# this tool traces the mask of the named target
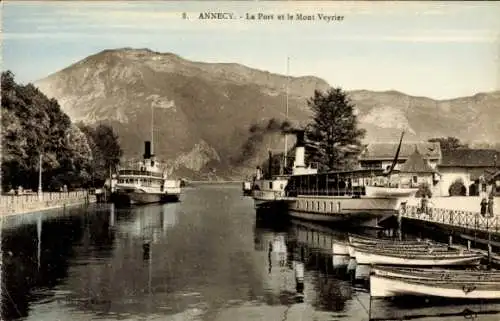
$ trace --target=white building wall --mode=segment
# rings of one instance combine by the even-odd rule
[[[470,194],[469,193],[469,187],[473,182],[470,178],[470,174],[466,168],[452,167],[440,167],[439,170],[441,176],[439,184],[440,188],[440,192],[441,196],[449,196],[449,187],[458,179],[462,179],[466,188],[466,195]]]
[[[381,163],[381,167],[379,168],[385,169],[391,166],[393,161],[394,160],[382,160]],[[438,164],[438,160],[437,159],[435,160],[428,160],[429,165],[434,169],[436,169]],[[398,170],[400,166],[404,163],[404,161],[400,161],[395,167],[396,170]],[[363,168],[363,165],[362,167],[360,163],[359,165],[359,168]]]

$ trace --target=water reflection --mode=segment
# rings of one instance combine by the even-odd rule
[[[24,225],[9,228],[9,221],[4,224],[8,227],[2,230],[2,319],[8,320],[14,318],[27,316],[29,312],[29,303],[34,300],[45,299],[53,295],[49,290],[59,283],[61,279],[67,277],[69,261],[73,254],[71,244],[83,238],[83,227],[85,223],[85,215],[71,216],[66,216],[59,220],[44,220],[43,214],[36,214],[35,218]],[[105,244],[108,238],[97,237],[93,239],[101,244]],[[98,234],[99,230],[96,222],[94,226]],[[98,221],[99,224],[105,224],[105,221]],[[5,217],[5,221],[10,219]]]
[[[267,243],[268,257],[268,270],[270,275],[267,282],[268,296],[273,295],[278,299],[274,301],[268,299],[268,304],[278,303],[283,304],[305,301],[319,311],[344,312],[346,307],[346,302],[352,299],[352,293],[349,281],[338,277],[335,271],[337,267],[333,265],[332,245],[337,239],[336,233],[328,233],[329,230],[323,227],[297,221],[293,221],[286,227],[286,231],[272,229],[262,221],[256,221],[255,236],[255,246],[256,250],[264,251]],[[341,264],[344,268],[344,276],[346,276],[346,264]]]
[[[370,321],[389,320],[462,320],[497,321],[500,313],[500,303],[496,302],[480,301],[471,302],[467,301],[447,300],[412,297],[402,297],[390,300],[386,299],[374,299],[371,303],[371,308]]]
[[[139,313],[154,313],[158,308],[152,295],[156,293],[165,293],[168,286],[168,274],[163,277],[161,271],[168,269],[168,261],[163,254],[164,246],[167,242],[167,230],[175,225],[177,221],[176,204],[119,209],[112,208],[109,215],[110,219],[117,216],[119,224],[111,228],[115,236],[115,241],[111,250],[107,255],[101,256],[94,253],[87,255],[81,255],[75,260],[77,264],[71,269],[72,277],[68,278],[66,286],[72,290],[66,297],[68,304],[80,310],[93,312],[99,315],[108,313],[112,307],[116,314],[125,313],[129,310],[133,310]]]
[[[410,306],[400,302],[372,303],[372,311],[367,289],[353,285],[349,268],[352,264],[345,255],[334,254],[334,248],[345,240],[345,233],[334,228],[302,221],[270,220],[255,215],[251,199],[242,197],[239,184],[234,187],[206,186],[187,190],[182,203],[118,209],[105,205],[54,213],[16,217],[4,222],[2,233],[2,319],[45,320],[229,320],[368,320],[369,315],[374,318],[417,316],[418,306]],[[430,320],[457,320],[452,317],[438,317],[433,311],[445,315],[467,308],[473,310],[473,305],[432,306],[422,302],[421,306]]]

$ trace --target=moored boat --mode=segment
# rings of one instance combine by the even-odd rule
[[[367,244],[367,245],[374,244],[383,244],[406,245],[415,245],[430,244],[433,242],[429,240],[419,240],[421,239],[413,240],[407,240],[387,239],[370,237],[358,235],[349,235],[348,238],[350,243]]]
[[[374,250],[375,251],[388,251],[392,252],[419,253],[436,253],[440,252],[449,253],[459,253],[459,249],[449,248],[447,245],[437,244],[436,245],[432,244],[406,245],[400,244],[393,244],[395,245],[385,244],[369,245],[363,244],[352,243],[348,245],[354,252],[361,249],[368,251]]]
[[[168,179],[165,171],[161,169],[159,162],[155,160],[154,156],[151,152],[151,146],[149,141],[145,141],[145,150],[143,162],[138,162],[135,168],[127,168],[119,170],[116,179],[114,202],[120,205],[127,204],[144,204],[179,200],[181,189],[179,180]]]
[[[354,249],[354,255],[358,264],[365,264],[400,265],[423,266],[435,266],[458,265],[477,265],[483,257],[483,254],[471,253],[472,252],[463,253],[456,251],[447,251],[435,250],[431,252],[402,250],[398,251],[390,250],[383,250],[372,248],[361,248],[352,246]]]
[[[370,277],[370,293],[371,297],[389,297],[403,295],[432,296],[459,299],[500,299],[500,282],[497,280],[478,282],[467,280],[451,280],[423,279],[407,278],[372,274]]]
[[[320,173],[314,172],[308,173],[304,160],[305,148],[304,131],[298,130],[294,132],[297,136],[294,169],[298,171],[289,177],[285,190],[288,206],[289,214],[294,217],[310,220],[331,222],[348,221],[356,222],[373,220],[374,218],[382,220],[396,214],[402,202],[412,195],[417,190],[412,188],[406,188],[390,182],[388,176],[393,170],[398,158],[401,140],[392,165],[389,171],[381,169],[361,169]],[[375,226],[378,226],[378,222],[374,221]],[[305,170],[299,173],[300,168]]]
[[[461,280],[477,282],[489,282],[495,280],[500,281],[500,271],[477,270],[467,269],[424,268],[418,268],[414,267],[410,268],[390,266],[382,266],[378,265],[371,268],[371,273],[375,275],[395,277],[411,279],[423,279],[444,280],[461,281]]]

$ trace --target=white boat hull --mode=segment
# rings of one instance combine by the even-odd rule
[[[334,241],[332,245],[332,253],[335,255],[339,255],[348,256],[349,254],[349,247],[348,243],[339,241]]]
[[[119,203],[127,203],[131,205],[136,205],[156,203],[172,201],[178,201],[180,196],[180,191],[174,190],[170,191],[170,193],[166,192],[161,193],[159,192],[149,192],[139,189],[129,190],[118,190],[117,193],[119,196]]]
[[[387,187],[369,186],[365,186],[365,190],[366,196],[373,197],[401,197],[408,198],[414,196],[418,190],[418,188],[395,188]]]
[[[294,217],[315,221],[332,222],[345,221],[354,218],[363,219],[367,220],[374,217],[380,217],[386,216],[389,214],[396,214],[399,209],[401,202],[399,198],[356,198],[340,196],[299,196],[286,198],[289,200],[288,206],[289,214]]]
[[[412,280],[401,278],[394,278],[377,275],[370,275],[370,295],[373,297],[390,297],[402,295],[432,296],[459,299],[500,299],[500,283],[483,285],[484,284],[476,284],[472,282],[452,282],[432,280],[422,281]]]
[[[430,280],[434,279],[441,280],[455,280],[468,281],[477,283],[494,281],[495,280],[500,282],[500,272],[496,271],[492,272],[488,271],[472,270],[439,269],[431,268],[417,268],[413,267],[411,268],[389,267],[376,266],[371,268],[371,273],[375,275],[400,278],[421,280],[423,279]]]
[[[348,247],[348,251],[349,255],[351,258],[355,258],[356,256],[354,247],[353,247],[349,245]]]
[[[397,255],[392,255],[373,252],[361,251],[355,248],[354,253],[356,260],[358,264],[366,264],[370,265],[374,264],[389,265],[399,265],[422,266],[437,266],[460,265],[467,265],[478,264],[483,256],[481,255],[472,254],[468,255],[441,255],[438,253],[435,255],[415,255],[411,256]]]

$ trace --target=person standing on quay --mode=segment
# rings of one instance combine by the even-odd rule
[[[493,217],[494,217],[493,209],[494,207],[494,199],[493,194],[492,192],[489,196],[488,205],[488,213],[490,218]]]

